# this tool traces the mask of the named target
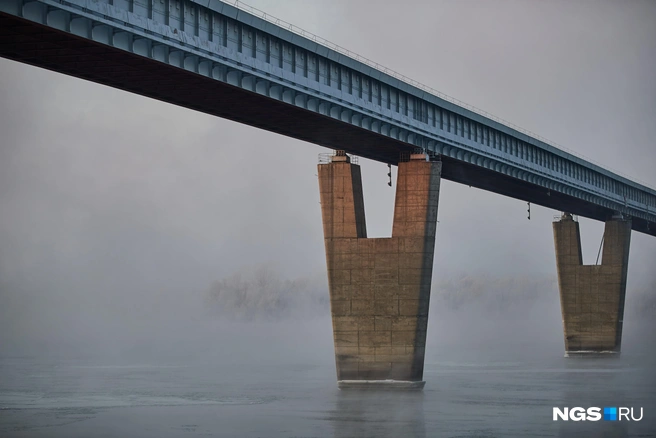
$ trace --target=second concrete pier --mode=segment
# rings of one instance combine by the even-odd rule
[[[561,219],[553,224],[558,274],[565,341],[566,357],[582,356],[589,357],[596,356],[617,357],[621,350],[622,330],[631,228],[631,221],[617,217],[606,222],[603,240],[603,253],[601,265],[583,265],[582,259],[579,224],[568,214],[564,214]]]

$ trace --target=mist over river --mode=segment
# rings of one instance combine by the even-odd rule
[[[562,212],[442,179],[440,186],[423,392],[356,392],[337,389],[317,166],[318,155],[332,151],[321,146],[3,58],[0,62],[0,438],[369,437],[373,438],[438,437],[651,437],[656,429],[656,238],[633,231],[631,238],[620,360],[565,359],[552,221]],[[458,1],[248,0],[252,6],[518,126],[653,189],[656,185],[656,80],[656,1]],[[391,236],[398,168],[386,164],[360,157],[367,237]],[[553,407],[643,407],[642,421],[553,421]],[[596,264],[605,223],[579,217],[583,264]],[[218,105],[233,105],[208,91],[206,98]],[[543,175],[559,183],[562,174],[552,169]],[[173,78],[159,85],[187,89]],[[24,1],[27,14],[36,5]]]
[[[221,310],[213,308],[217,284],[193,305],[182,306],[160,322],[149,320],[150,329],[123,326],[106,327],[106,341],[80,347],[75,343],[57,342],[42,344],[39,351],[16,348],[14,354],[4,354],[0,361],[0,437],[326,437],[591,437],[656,436],[656,387],[653,320],[641,317],[646,301],[627,309],[622,357],[618,360],[581,360],[564,358],[557,292],[546,278],[531,281],[463,277],[438,283],[430,314],[424,392],[339,391],[336,385],[331,326],[325,302],[320,300],[321,283],[311,292],[309,280],[296,282],[303,311],[293,316],[284,311],[273,312],[271,302],[285,302],[282,298],[256,301],[266,310],[241,312],[222,303]],[[641,422],[553,422],[552,407],[620,406],[644,408]],[[267,275],[271,284],[286,284],[265,268],[256,275],[239,277],[242,292]],[[500,287],[505,291],[507,306],[479,294],[482,289],[494,295]],[[268,286],[268,294],[276,294],[276,288]],[[223,282],[224,290],[235,277]]]

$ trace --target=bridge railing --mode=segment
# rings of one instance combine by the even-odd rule
[[[444,100],[467,109],[473,112],[507,126],[528,136],[562,150],[623,177],[640,183],[645,186],[649,185],[633,176],[629,176],[607,166],[597,162],[581,154],[499,117],[479,108],[443,93],[369,59],[310,32],[238,0],[220,0],[226,3],[260,18],[284,28],[296,34],[329,48],[386,74],[409,84],[423,91],[431,94]]]

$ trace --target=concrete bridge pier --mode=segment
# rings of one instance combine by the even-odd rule
[[[631,229],[631,221],[618,216],[606,222],[603,240],[603,253],[601,265],[583,265],[582,260],[579,225],[570,214],[564,213],[560,220],[553,223],[555,245],[565,342],[566,357],[618,357],[620,353]]]
[[[424,386],[423,371],[441,170],[441,162],[430,162],[425,154],[413,154],[408,161],[399,163],[392,238],[367,238],[360,168],[341,150],[327,163],[318,165],[321,202],[333,326],[338,386],[342,388],[353,387],[384,387],[408,389],[419,389]]]

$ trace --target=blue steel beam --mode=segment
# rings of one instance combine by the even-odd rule
[[[531,202],[601,220],[618,211],[634,219],[634,229],[656,236],[656,191],[561,150],[530,135],[464,107],[328,47],[271,22],[216,0],[0,0],[0,56],[14,59],[157,98],[330,147],[345,149],[387,163],[397,163],[399,151],[421,148],[440,155],[446,163],[444,177]],[[188,87],[187,96],[173,96],[171,88],[183,89],[201,77],[205,88],[217,85],[214,108],[207,101],[211,96],[196,94]],[[314,132],[286,126],[284,120],[276,118],[280,111],[304,117]],[[343,142],[330,130],[337,125],[344,131]],[[251,108],[239,114],[238,106],[261,106],[259,113]],[[228,98],[233,99],[234,114],[225,108]],[[138,65],[136,58],[152,63]],[[156,62],[161,68],[152,70]]]

